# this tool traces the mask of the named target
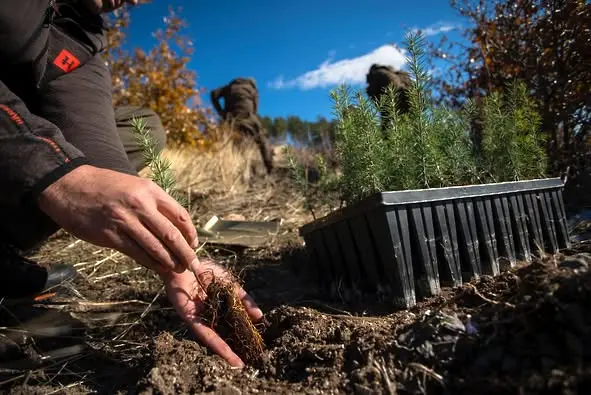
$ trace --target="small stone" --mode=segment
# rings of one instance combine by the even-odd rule
[[[498,261],[500,270],[502,271],[506,271],[510,270],[515,263],[506,258],[502,257],[499,257]]]
[[[335,332],[335,337],[338,342],[345,343],[349,343],[351,339],[351,332],[348,328],[344,327],[346,328],[337,328]]]
[[[456,314],[447,314],[442,312],[438,312],[437,315],[441,326],[450,331],[454,333],[461,333],[465,332],[465,328],[464,323],[460,320]]]
[[[277,374],[277,370],[275,366],[269,366],[267,369],[269,375],[272,376],[276,376]]]

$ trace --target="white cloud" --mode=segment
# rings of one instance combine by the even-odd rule
[[[322,88],[342,84],[356,85],[365,83],[365,76],[371,65],[374,63],[393,66],[395,69],[399,69],[406,64],[406,50],[400,48],[391,44],[383,45],[370,52],[355,58],[344,59],[333,62],[331,57],[323,62],[318,68],[307,72],[293,79],[285,80],[282,75],[277,78],[268,84],[270,88],[279,89],[283,89],[297,87],[303,90],[307,90],[317,88]]]
[[[414,28],[410,30],[416,33],[419,29],[423,34],[423,35],[427,37],[434,36],[439,34],[448,32],[459,28],[461,25],[442,22],[438,22],[428,26],[424,28]]]

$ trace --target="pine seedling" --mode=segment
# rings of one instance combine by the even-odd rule
[[[318,179],[315,185],[316,199],[323,205],[329,205],[333,202],[333,198],[338,189],[340,178],[336,173],[330,172],[325,157],[321,154],[316,154],[314,157],[314,163],[318,173]]]
[[[432,127],[435,138],[435,151],[438,152],[438,163],[440,179],[442,186],[474,184],[478,182],[480,178],[478,167],[474,153],[473,144],[470,133],[470,122],[473,111],[472,103],[468,101],[462,110],[456,111],[443,106],[438,107],[433,109],[433,123]]]
[[[339,187],[343,200],[348,203],[362,199],[373,193],[383,190],[386,171],[386,148],[381,130],[379,116],[375,108],[368,99],[357,93],[353,102],[349,89],[343,86],[331,92],[331,97],[335,105],[335,111],[337,119],[335,138],[335,148],[341,164],[343,174]]]
[[[185,208],[188,204],[187,199],[175,189],[176,181],[172,170],[170,161],[160,155],[156,148],[156,144],[148,126],[147,127],[144,118],[134,117],[131,119],[132,130],[142,151],[146,165],[151,170],[150,179],[153,181]]]
[[[397,134],[401,115],[397,104],[401,93],[400,90],[392,85],[388,85],[384,94],[380,96],[375,104],[382,115],[382,119],[381,119],[383,135],[387,139],[393,135]]]
[[[302,164],[301,164],[293,153],[293,149],[289,148],[285,148],[285,153],[287,154],[290,171],[298,188],[302,193],[304,197],[304,208],[310,212],[315,219],[315,214],[313,210],[313,206],[311,198],[311,192],[309,183],[307,177],[306,178],[307,171],[306,167]]]
[[[397,106],[400,90],[391,85],[386,88],[385,94],[381,95],[376,104],[382,115],[382,133],[385,140],[386,151],[385,166],[384,183],[389,190],[413,189],[418,186],[416,174],[414,172],[414,159],[411,152],[408,148],[414,144],[414,137],[410,128],[406,127],[407,125]]]
[[[511,122],[515,129],[515,139],[514,152],[516,171],[516,177],[519,179],[525,179],[540,178],[546,175],[548,159],[546,151],[544,148],[546,138],[540,130],[541,124],[541,117],[537,111],[535,101],[528,95],[526,85],[522,82],[515,81],[508,86],[509,93],[508,98],[509,105],[508,111]]]
[[[337,190],[338,177],[329,172],[325,159],[321,154],[314,155],[314,167],[318,174],[318,178],[312,186],[308,177],[309,168],[301,163],[293,152],[292,148],[285,149],[287,155],[291,174],[297,186],[304,198],[304,208],[310,212],[315,220],[316,216],[314,209],[314,203],[318,203],[325,205],[330,203],[335,190]]]
[[[528,95],[525,85],[519,82],[513,82],[506,87],[507,94],[503,96],[497,92],[492,92],[485,98],[482,110],[483,128],[482,150],[483,164],[488,175],[494,182],[515,181],[543,177],[546,171],[547,161],[547,155],[543,147],[544,137],[539,131],[541,121],[534,102]]]
[[[441,136],[434,130],[432,100],[428,93],[429,76],[424,67],[424,36],[420,33],[411,33],[406,34],[406,44],[408,51],[407,62],[409,66],[412,83],[408,93],[410,110],[406,120],[414,138],[414,143],[411,149],[415,156],[414,161],[417,171],[418,180],[423,188],[443,186],[442,154],[437,149],[437,138]]]

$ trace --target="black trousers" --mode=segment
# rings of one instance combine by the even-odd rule
[[[59,127],[67,140],[85,154],[91,165],[129,174],[135,174],[145,166],[141,151],[132,132],[131,121],[134,116],[144,118],[158,144],[159,150],[165,147],[165,132],[158,116],[152,110],[129,106],[113,109],[111,78],[110,71],[100,54],[93,56],[89,61],[69,73],[65,73],[52,78],[30,97],[22,97],[31,112],[50,121]],[[21,208],[7,207],[0,207],[0,241],[9,243],[21,250],[25,251],[36,247],[60,228],[36,207]],[[54,46],[58,48],[79,45],[76,41],[71,39]]]

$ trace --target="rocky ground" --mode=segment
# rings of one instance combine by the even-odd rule
[[[530,265],[520,266],[497,277],[485,277],[455,289],[445,289],[440,296],[424,300],[411,310],[397,311],[384,306],[344,306],[326,299],[309,279],[302,248],[296,232],[298,221],[285,221],[280,235],[267,248],[240,251],[210,246],[203,251],[240,274],[246,288],[265,311],[267,324],[262,328],[266,349],[262,364],[241,370],[233,369],[192,339],[170,306],[156,277],[113,252],[77,241],[67,234],[60,234],[36,253],[36,259],[75,263],[83,275],[69,289],[69,295],[39,302],[35,308],[0,304],[2,321],[7,328],[0,330],[6,352],[0,365],[0,386],[5,393],[49,394],[114,393],[166,394],[208,393],[225,394],[255,393],[464,394],[580,394],[591,388],[591,275],[591,244],[581,242],[555,256],[543,256]],[[206,218],[213,212],[221,216],[238,209],[248,217],[277,217],[291,203],[279,197],[252,197],[249,201],[218,202],[204,196],[195,217]],[[35,329],[53,327],[52,337],[30,336],[35,330],[16,332],[17,320],[36,323]],[[43,361],[45,352],[59,348],[63,351]]]

